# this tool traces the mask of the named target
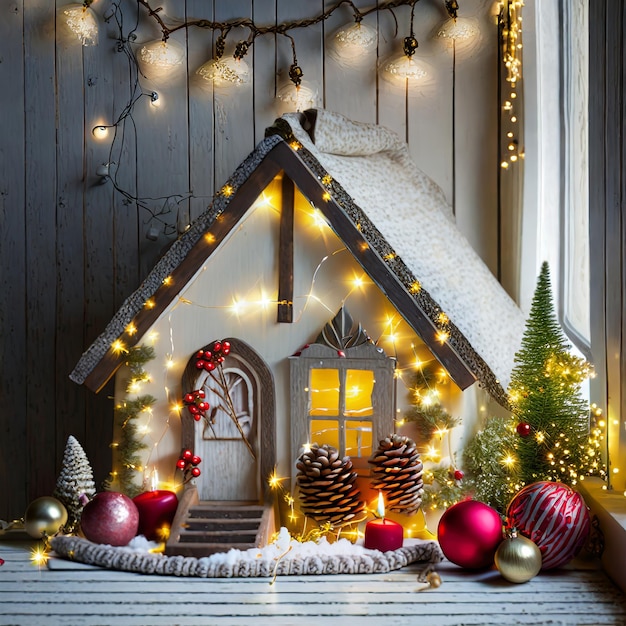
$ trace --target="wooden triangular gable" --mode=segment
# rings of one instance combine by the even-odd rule
[[[102,334],[83,355],[70,376],[72,380],[98,392],[124,362],[124,352],[137,343],[233,229],[269,183],[281,172],[297,186],[303,195],[321,211],[328,223],[365,271],[424,342],[462,390],[478,380],[499,403],[506,405],[505,393],[493,372],[465,337],[420,284],[419,279],[395,252],[371,221],[309,151],[291,135],[289,125],[278,119],[277,125],[268,130],[269,134],[240,166],[217,194],[209,208],[186,232],[179,237],[156,265],[142,284],[125,302]]]

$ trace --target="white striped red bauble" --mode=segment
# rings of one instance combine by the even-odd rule
[[[552,569],[564,565],[576,555],[587,539],[590,529],[590,516],[582,496],[565,484],[557,482],[541,481],[524,487],[511,501],[507,510],[507,520],[509,527],[515,527],[519,533],[532,540],[540,549],[542,556],[542,570]]]

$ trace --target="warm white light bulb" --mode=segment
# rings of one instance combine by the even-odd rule
[[[107,137],[108,133],[108,127],[103,125],[98,125],[93,128],[92,132],[93,136],[97,139],[104,139]]]

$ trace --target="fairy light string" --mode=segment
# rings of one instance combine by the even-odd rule
[[[125,24],[121,0],[113,1],[103,16],[104,22],[116,25],[117,52],[126,55],[130,79],[131,91],[129,101],[112,122],[99,122],[92,127],[92,134],[96,141],[111,140],[108,161],[97,167],[96,173],[103,183],[111,182],[116,192],[122,196],[125,204],[134,206],[147,214],[146,238],[157,241],[160,233],[167,237],[180,233],[189,225],[187,202],[192,199],[206,199],[201,195],[197,195],[190,189],[180,190],[172,194],[153,196],[134,193],[126,188],[119,175],[128,136],[138,131],[132,114],[138,102],[148,99],[155,107],[160,104],[159,94],[152,90],[145,91],[139,82],[144,75],[135,50],[140,18],[140,11],[128,30]],[[358,8],[352,0],[339,0],[330,7],[311,17],[271,24],[257,24],[251,17],[220,21],[202,18],[192,19],[166,16],[162,6],[157,7],[149,0],[137,0],[137,6],[145,11],[148,18],[155,21],[161,33],[161,42],[165,47],[174,33],[195,28],[218,32],[212,68],[205,69],[206,64],[197,71],[200,75],[214,79],[226,72],[236,82],[241,79],[225,65],[216,71],[215,62],[220,62],[225,52],[227,38],[234,29],[247,29],[249,36],[236,42],[233,59],[241,62],[259,36],[283,36],[290,41],[292,61],[287,73],[297,92],[302,85],[304,73],[298,61],[295,40],[290,31],[314,26],[325,21],[344,5],[351,9],[355,23],[359,24],[368,15],[385,11],[393,16],[395,24],[394,38],[398,31],[398,20],[393,10],[403,7],[411,7],[410,34],[404,39],[404,49],[409,41],[411,54],[416,51],[417,43],[413,33],[413,24],[415,8],[419,0],[387,0],[366,8]],[[458,2],[447,0],[442,5],[450,18],[457,19]],[[157,63],[164,49],[146,53]],[[84,0],[84,10],[89,10],[94,0]],[[172,62],[170,69],[182,63],[182,58]],[[147,43],[139,53],[139,58],[147,47]],[[178,213],[176,220],[171,217],[174,212]]]

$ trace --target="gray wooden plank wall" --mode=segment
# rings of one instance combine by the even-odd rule
[[[161,107],[153,108],[148,97],[140,98],[124,128],[119,127],[113,155],[109,154],[114,130],[102,141],[91,134],[94,125],[114,122],[134,92],[132,65],[116,46],[114,21],[105,22],[112,0],[98,0],[92,7],[100,17],[99,45],[87,49],[66,37],[54,15],[66,0],[7,0],[0,3],[0,353],[0,479],[0,519],[20,518],[30,500],[52,492],[68,435],[73,434],[84,445],[99,484],[109,474],[113,411],[110,385],[96,396],[69,381],[68,374],[82,353],[172,240],[160,224],[96,176],[98,166],[115,158],[118,185],[131,194],[156,200],[145,200],[152,210],[171,209],[162,219],[172,229],[201,213],[213,194],[262,137],[265,127],[287,107],[275,99],[291,61],[290,44],[284,37],[258,39],[246,60],[254,67],[253,81],[237,90],[201,86],[194,70],[209,57],[215,35],[205,30],[180,31],[171,37],[188,51],[183,71],[169,81],[141,80],[142,92],[158,91]],[[443,2],[423,1],[416,6],[415,34],[437,77],[432,91],[416,96],[391,86],[374,72],[379,61],[398,50],[408,30],[409,7],[397,8],[398,36],[394,37],[395,21],[388,11],[365,19],[379,30],[378,50],[365,66],[349,67],[333,56],[330,45],[336,29],[352,20],[350,9],[343,7],[327,22],[293,31],[300,65],[319,93],[319,104],[359,120],[387,125],[407,140],[418,165],[436,180],[450,201],[455,193],[458,224],[490,267],[497,274],[497,155],[496,30],[488,0],[462,0],[460,13],[479,20],[482,40],[473,57],[456,66],[457,146],[452,145],[452,56],[433,39],[433,31],[446,17]],[[336,3],[330,0],[169,0],[153,4],[164,8],[162,15],[221,19],[252,16],[263,25],[309,17]],[[120,0],[127,33],[138,18],[137,43],[159,36],[158,29],[134,0]],[[457,162],[456,189],[452,189],[452,158]],[[155,241],[145,238],[149,228],[160,227]],[[227,46],[248,35],[232,32]],[[368,8],[374,3],[358,0],[358,6]]]

